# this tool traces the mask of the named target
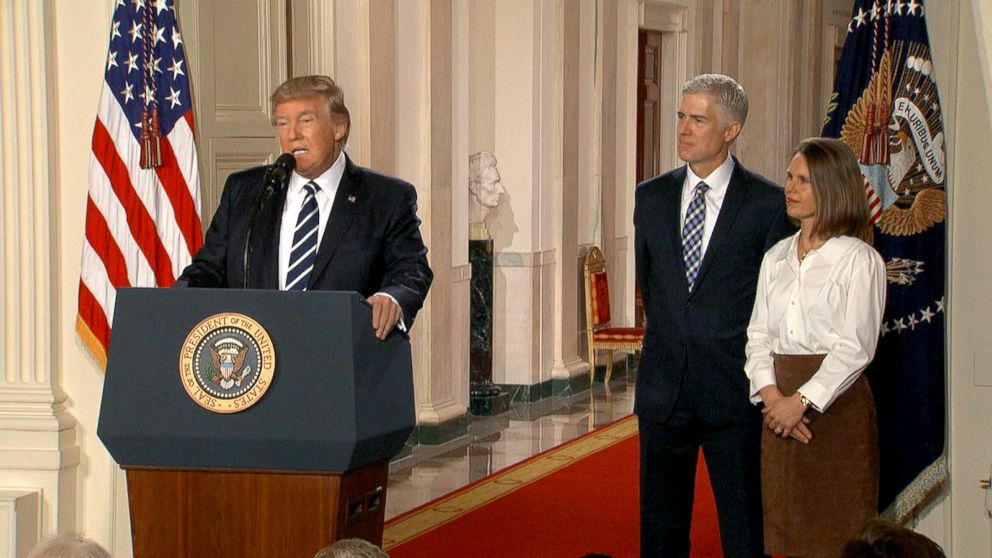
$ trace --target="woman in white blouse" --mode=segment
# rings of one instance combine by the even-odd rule
[[[788,215],[801,226],[799,232],[773,246],[763,258],[754,308],[748,330],[746,370],[752,403],[763,403],[765,429],[762,439],[762,484],[766,553],[793,556],[839,556],[845,541],[858,533],[865,520],[877,515],[878,453],[875,407],[868,383],[861,374],[875,354],[884,305],[886,281],[884,259],[864,240],[870,229],[862,175],[853,153],[842,141],[814,137],[799,145],[788,167],[785,191]]]

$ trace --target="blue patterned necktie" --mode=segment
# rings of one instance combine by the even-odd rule
[[[308,280],[316,259],[319,221],[319,210],[315,195],[320,186],[312,181],[304,186],[305,198],[299,213],[293,237],[286,280],[286,290],[294,290],[298,291],[307,290]]]
[[[695,193],[688,207],[682,233],[683,254],[689,291],[693,290],[700,266],[702,257],[702,242],[705,218],[705,194],[709,187],[705,182],[700,182],[695,189]]]

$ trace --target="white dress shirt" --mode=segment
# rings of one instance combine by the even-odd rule
[[[750,382],[750,398],[753,403],[761,402],[759,390],[776,382],[772,354],[827,354],[819,369],[798,391],[807,397],[816,410],[823,412],[855,381],[874,356],[885,302],[886,276],[884,260],[871,246],[855,238],[844,236],[829,239],[821,248],[810,251],[800,264],[797,253],[798,233],[774,245],[764,256],[761,267],[755,303],[747,333],[745,372]]]
[[[303,187],[311,181],[293,171],[290,177],[284,205],[280,230],[279,251],[279,272],[280,290],[286,290],[286,281],[295,230],[299,212],[307,195]],[[319,221],[317,242],[319,247],[345,167],[345,157],[343,149],[338,157],[329,169],[313,180],[319,187],[315,194],[319,213]]]
[[[294,235],[299,212],[305,200],[306,194],[304,188],[311,180],[299,175],[294,171],[291,175],[287,189],[286,200],[283,207],[279,246],[279,270],[280,290],[286,290],[286,282]],[[330,168],[313,180],[319,187],[315,194],[319,213],[319,218],[317,244],[318,250],[329,218],[335,197],[345,170],[346,158],[343,149]],[[397,327],[404,332],[408,331],[401,308]],[[399,307],[396,297],[381,291],[374,294],[381,294],[388,297]]]
[[[724,162],[706,177],[699,177],[692,170],[690,166],[686,165],[687,171],[686,178],[683,184],[682,191],[680,219],[680,232],[684,226],[686,215],[689,205],[695,194],[696,188],[699,182],[704,182],[709,186],[709,190],[704,194],[705,202],[705,216],[701,250],[701,257],[704,256],[729,185],[730,179],[734,169],[734,160],[729,154]]]

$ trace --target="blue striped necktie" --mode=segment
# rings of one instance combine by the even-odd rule
[[[304,186],[305,196],[295,227],[286,280],[286,290],[294,290],[299,291],[306,290],[309,278],[315,262],[318,244],[319,210],[315,195],[319,187],[315,182],[311,181]]]
[[[705,182],[699,182],[695,189],[695,193],[687,209],[685,221],[682,231],[683,254],[689,291],[693,290],[698,274],[702,257],[702,242],[705,218],[705,194],[710,188]]]

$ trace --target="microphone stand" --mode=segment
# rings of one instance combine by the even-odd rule
[[[259,194],[256,199],[252,213],[248,221],[246,235],[243,248],[243,267],[244,273],[243,286],[244,290],[249,288],[249,279],[251,248],[251,240],[256,220],[261,210],[275,191],[272,178],[272,174],[274,167],[270,166],[266,171],[263,180],[265,187]]]

